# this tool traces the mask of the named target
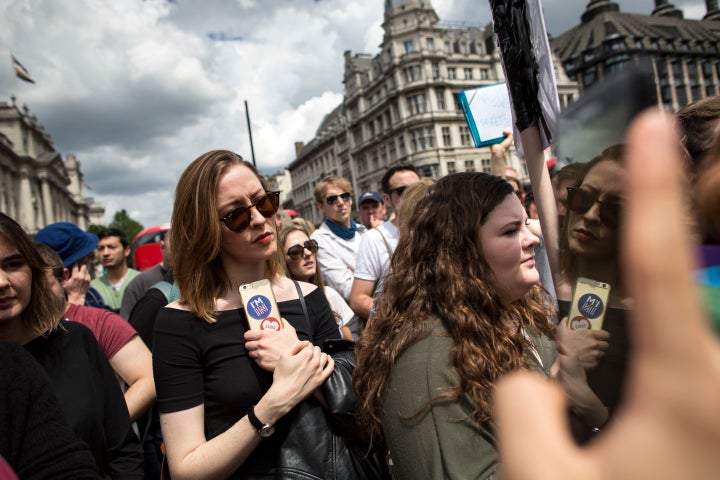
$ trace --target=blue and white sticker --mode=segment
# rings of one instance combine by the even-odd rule
[[[254,295],[247,303],[247,309],[248,313],[253,319],[258,320],[262,320],[269,316],[271,312],[272,305],[268,298],[262,295]]]
[[[604,304],[601,298],[592,293],[586,293],[580,297],[577,306],[580,314],[589,319],[595,319],[601,316],[604,310]]]

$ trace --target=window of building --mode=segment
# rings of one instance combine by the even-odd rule
[[[486,173],[491,173],[491,159],[489,158],[485,158],[481,159],[481,171],[485,172]]]
[[[408,109],[412,114],[416,114],[425,113],[427,109],[425,95],[423,94],[418,94],[410,96],[407,100],[408,104]]]
[[[489,78],[489,69],[487,68],[480,68],[480,79],[483,80],[488,80]]]
[[[426,48],[431,51],[435,50],[434,38],[430,37],[427,37],[426,40]]]
[[[389,157],[389,160],[391,163],[397,160],[397,153],[395,141],[391,140],[389,143],[388,153]]]
[[[685,106],[688,102],[688,98],[685,84],[676,84],[676,98],[678,106],[681,107]]]
[[[584,72],[583,77],[583,87],[587,87],[593,84],[597,81],[597,73],[595,67],[593,67]]]
[[[404,47],[406,55],[407,54],[414,53],[414,44],[412,40],[408,40],[404,42]]]
[[[672,104],[672,90],[671,86],[667,85],[663,86],[661,86],[661,100],[663,104],[670,105]]]
[[[470,146],[471,144],[471,136],[468,127],[464,125],[460,125],[460,133],[461,145],[466,146]]]
[[[465,171],[468,172],[474,172],[475,170],[475,164],[474,160],[466,160],[465,163]]]
[[[717,95],[715,86],[711,84],[707,84],[705,87],[706,96],[713,96]]]
[[[442,134],[443,142],[443,146],[448,147],[452,146],[451,145],[451,140],[450,127],[446,126],[443,126],[441,130]],[[454,162],[453,165],[454,167]]]
[[[459,41],[454,41],[453,44],[453,52],[456,53],[460,53],[460,45]]]
[[[485,49],[483,43],[479,42],[476,43],[477,53],[480,55],[484,55],[485,53]]]
[[[444,89],[440,88],[437,88],[435,92],[436,96],[437,108],[438,110],[442,111],[446,110],[446,106],[444,93]]]
[[[463,54],[467,54],[468,52],[467,43],[465,42],[460,42],[459,46],[460,48],[460,53]]]
[[[473,72],[472,68],[467,67],[469,68],[464,68],[464,78],[468,80],[474,79],[473,78]]]
[[[691,100],[694,101],[703,98],[702,86],[699,84],[694,84],[692,85],[691,86]]]
[[[457,77],[456,67],[448,67],[448,78],[451,79],[456,79]]]
[[[476,44],[474,42],[470,42],[469,45],[470,53],[472,54],[476,54],[477,52],[476,48]]]
[[[406,83],[409,83],[423,79],[422,78],[422,73],[420,65],[411,65],[403,69],[403,73]]]
[[[438,63],[434,61],[431,65],[432,73],[432,78],[437,80],[440,76],[440,67]]]
[[[444,50],[446,54],[448,54],[452,53],[450,41],[445,41],[444,44]]]
[[[404,157],[406,155],[406,151],[405,140],[403,136],[400,136],[397,141],[398,143],[398,150],[400,158]]]
[[[456,166],[454,161],[448,161],[447,164],[447,170],[448,174],[451,174],[456,173]]]

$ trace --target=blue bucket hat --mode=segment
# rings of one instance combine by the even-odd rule
[[[62,259],[64,267],[68,268],[74,263],[90,254],[96,247],[99,241],[98,237],[94,234],[85,232],[75,225],[68,222],[58,222],[49,225],[40,230],[35,236],[36,241],[47,245],[53,249]]]

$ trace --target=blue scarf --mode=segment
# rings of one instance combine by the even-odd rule
[[[355,221],[351,219],[350,223],[350,227],[346,228],[338,225],[326,218],[325,223],[334,234],[345,240],[350,240],[355,236],[357,229],[357,225]]]

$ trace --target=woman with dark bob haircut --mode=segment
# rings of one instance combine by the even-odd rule
[[[330,431],[318,424],[300,429],[296,406],[319,408],[318,389],[334,371],[334,361],[318,347],[325,340],[341,337],[323,291],[308,283],[295,283],[285,276],[278,253],[275,215],[279,206],[279,192],[272,192],[253,166],[233,152],[218,149],[201,155],[186,168],[178,181],[172,217],[171,247],[174,257],[174,275],[181,297],[161,310],[157,317],[154,334],[154,369],[162,432],[172,479],[237,478],[286,478],[293,475],[311,478],[353,478],[350,474],[338,475],[336,457],[345,453],[324,451],[319,442]],[[264,279],[269,280],[285,325],[278,331],[248,329],[238,287]]]
[[[370,427],[374,440],[387,442],[396,478],[428,479],[441,478],[492,478],[498,467],[492,420],[491,391],[501,375],[519,369],[529,369],[549,378],[552,370],[566,387],[572,408],[589,424],[603,423],[605,411],[585,383],[573,357],[556,356],[548,295],[538,284],[539,276],[535,267],[534,250],[540,240],[527,229],[527,214],[510,184],[502,178],[482,173],[467,172],[448,175],[429,188],[413,211],[394,254],[377,313],[357,347],[358,362],[354,379],[363,419]]]

